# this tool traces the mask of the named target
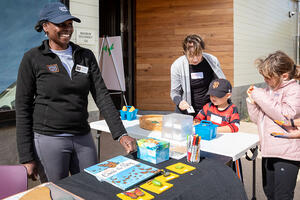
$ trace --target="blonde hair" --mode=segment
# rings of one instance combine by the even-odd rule
[[[199,35],[194,34],[192,35],[188,35],[184,40],[182,44],[183,46],[183,53],[187,55],[187,54],[192,56],[195,55],[197,56],[198,55],[202,54],[202,52],[205,48],[205,44],[203,40]]]
[[[287,73],[289,74],[289,79],[300,79],[300,66],[297,66],[291,58],[285,53],[281,51],[276,51],[276,52],[269,54],[265,59],[261,59],[261,58],[256,60],[256,63],[259,73],[266,78],[270,79],[271,78],[277,78],[278,80],[278,85],[279,83],[279,79],[282,74]]]

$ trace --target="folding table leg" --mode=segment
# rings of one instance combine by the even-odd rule
[[[97,136],[96,134],[97,142],[97,148],[98,162],[100,162],[100,141],[101,131],[97,131]]]
[[[247,153],[246,151],[246,159],[253,162],[253,185],[252,196],[252,200],[256,200],[256,158],[258,154],[258,148],[256,145],[256,147],[249,150],[252,152],[252,156],[250,158]]]
[[[252,196],[252,200],[256,200],[256,159],[255,159],[251,162],[253,162],[253,187]]]

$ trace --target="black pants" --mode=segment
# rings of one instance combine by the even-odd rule
[[[277,158],[262,158],[262,174],[263,186],[264,192],[268,199],[269,200],[292,200],[294,196],[294,191],[296,184],[298,172],[299,171],[300,161],[293,161]]]

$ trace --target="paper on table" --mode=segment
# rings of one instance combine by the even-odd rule
[[[186,153],[182,153],[173,151],[170,151],[170,155],[169,156],[174,159],[178,160],[186,156]]]

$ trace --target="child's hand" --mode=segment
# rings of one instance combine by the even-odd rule
[[[251,103],[252,103],[253,105],[254,101],[251,96],[253,89],[254,91],[254,86],[252,85],[248,88],[247,93],[247,94]]]
[[[251,95],[252,91],[254,90],[254,86],[252,85],[248,88],[247,92],[248,96]]]
[[[194,119],[193,122],[194,125],[196,125],[200,123],[200,120],[196,119]]]
[[[295,128],[296,127],[300,127],[300,118],[298,119],[293,119],[293,117],[286,115],[284,115],[285,119],[284,122],[284,126],[291,126]]]
[[[297,127],[296,126],[293,119],[286,115],[284,115],[285,119],[281,121],[277,120],[274,120],[274,122],[281,126],[286,126],[287,127],[295,125],[293,126]],[[292,123],[293,120],[293,124]]]
[[[290,130],[290,132],[288,134],[288,138],[295,139],[299,139],[300,137],[300,130],[298,129],[293,129],[295,130]]]

